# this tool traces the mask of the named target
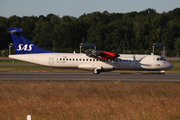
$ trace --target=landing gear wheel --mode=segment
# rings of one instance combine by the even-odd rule
[[[164,69],[163,71],[162,69],[161,74],[164,75],[165,73]]]
[[[96,69],[92,72],[95,74],[100,74],[100,70],[96,70]]]

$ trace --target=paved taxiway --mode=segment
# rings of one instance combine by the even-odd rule
[[[118,81],[180,81],[180,74],[172,74],[168,73],[164,75],[157,73],[102,73],[97,75],[90,73],[0,73],[0,80],[51,80],[68,81],[94,81],[92,80],[99,81],[113,81],[111,80]]]

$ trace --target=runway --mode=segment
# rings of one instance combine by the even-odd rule
[[[180,74],[179,74],[171,73],[173,74],[168,73],[164,75],[157,73],[103,73],[96,75],[97,74],[87,73],[0,73],[0,80],[48,80],[67,81],[178,81],[179,83],[180,79]]]

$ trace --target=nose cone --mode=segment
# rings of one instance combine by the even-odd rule
[[[171,69],[175,66],[169,62],[167,68],[167,69]]]

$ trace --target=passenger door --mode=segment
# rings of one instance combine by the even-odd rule
[[[51,56],[49,59],[49,65],[51,68],[54,64],[54,60]]]

